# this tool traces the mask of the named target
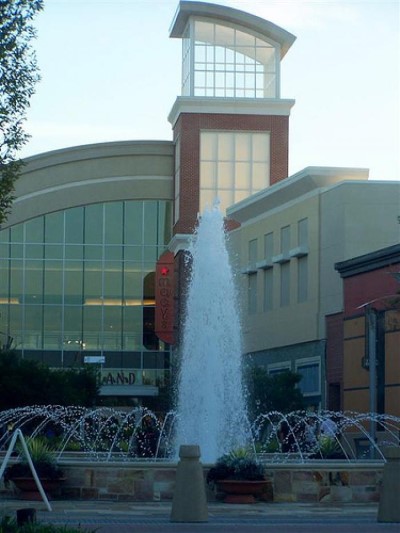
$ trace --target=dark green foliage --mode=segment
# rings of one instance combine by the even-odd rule
[[[210,484],[223,480],[238,480],[257,481],[264,480],[265,478],[263,465],[249,455],[246,450],[240,450],[237,452],[232,452],[224,455],[218,459],[214,467],[210,469],[207,475],[207,483]]]
[[[0,533],[89,533],[90,530],[85,529],[78,527],[60,526],[48,524],[43,524],[36,522],[32,523],[28,523],[20,526],[17,525],[17,521],[9,516],[3,516],[0,521]],[[91,530],[94,533],[95,530]]]
[[[300,410],[304,407],[304,399],[302,394],[297,386],[301,379],[301,375],[288,371],[270,376],[265,368],[261,367],[252,367],[247,370],[247,387],[249,394],[248,408],[251,420],[255,420],[259,414],[275,411],[286,413],[293,411]]]
[[[46,405],[50,404],[67,406],[74,405],[91,407],[96,403],[99,390],[99,382],[96,369],[91,366],[87,366],[77,369],[73,368],[69,369],[52,370],[48,367],[36,361],[20,358],[15,351],[0,351],[0,410],[33,405]]]
[[[0,226],[6,219],[12,203],[15,182],[19,175],[21,163],[17,158],[17,152],[27,141],[29,137],[22,129],[30,99],[34,92],[34,88],[39,78],[35,55],[30,45],[35,33],[32,22],[35,16],[43,7],[43,0],[0,0],[0,174]]]

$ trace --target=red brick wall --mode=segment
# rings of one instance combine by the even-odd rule
[[[195,226],[197,214],[199,209],[199,183],[200,161],[200,130],[269,131],[271,135],[270,158],[271,156],[270,179],[271,184],[278,182],[288,176],[288,132],[289,116],[271,116],[228,114],[201,114],[181,113],[174,130],[174,139],[180,136],[181,150],[180,173],[181,189],[180,194],[179,219],[174,228],[174,233],[191,233]]]
[[[334,386],[338,385],[340,392],[340,409],[343,405],[342,390],[343,392],[343,364],[344,338],[343,317],[343,313],[337,313],[326,317],[326,335],[327,339],[326,350],[326,366],[327,394],[327,408],[336,410],[338,407],[332,404],[336,404],[337,398],[329,398],[329,391],[334,389]]]

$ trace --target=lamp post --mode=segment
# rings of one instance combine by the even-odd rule
[[[366,308],[366,318],[368,341],[368,353],[367,351],[369,374],[369,403],[370,413],[376,413],[377,407],[377,374],[376,365],[377,361],[376,354],[376,343],[377,317],[376,310],[370,304]],[[370,426],[370,434],[372,443],[376,441],[376,422],[371,419]],[[374,447],[370,446],[370,458],[373,459],[374,451]]]

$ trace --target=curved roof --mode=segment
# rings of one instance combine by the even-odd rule
[[[281,59],[282,59],[297,37],[282,28],[262,18],[250,14],[243,11],[220,5],[203,2],[181,0],[170,29],[170,37],[177,38],[182,38],[189,19],[189,17],[206,17],[222,23],[232,23],[248,29],[252,32],[256,32],[269,39],[279,43],[281,50]]]

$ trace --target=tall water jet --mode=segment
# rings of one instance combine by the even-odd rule
[[[249,435],[244,392],[242,381],[242,352],[240,323],[234,278],[227,250],[223,216],[218,206],[205,210],[191,244],[191,277],[187,296],[183,340],[181,347],[181,365],[178,391],[176,445],[187,444],[199,444],[201,451],[201,461],[206,462],[214,462],[220,455],[233,449],[245,445]]]

